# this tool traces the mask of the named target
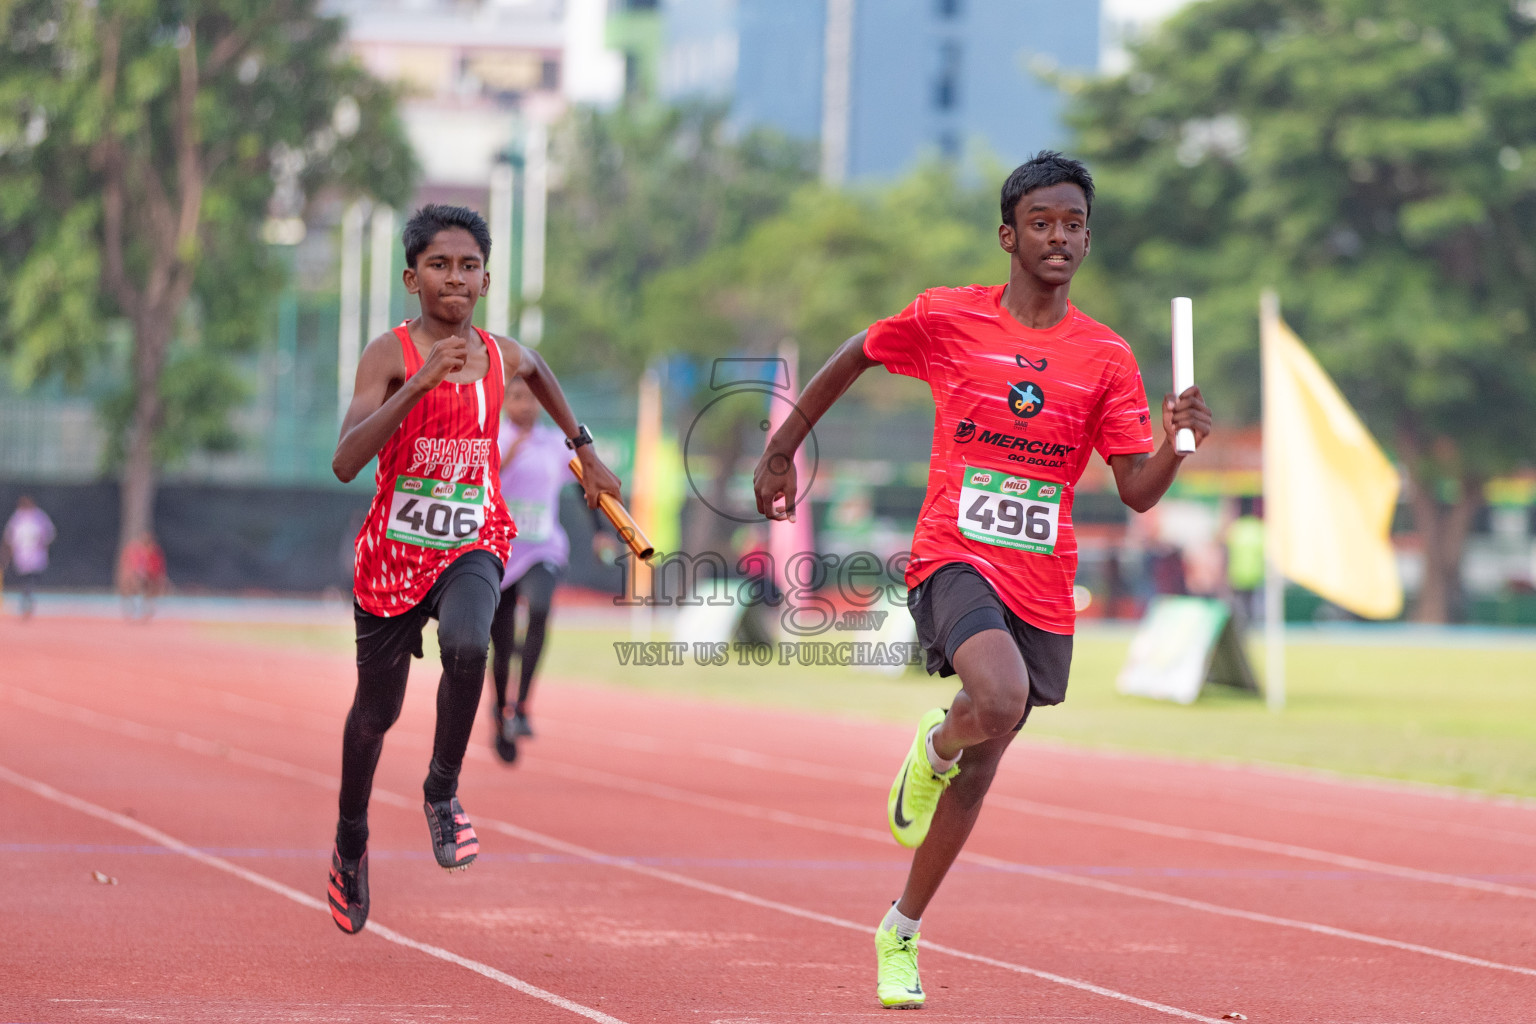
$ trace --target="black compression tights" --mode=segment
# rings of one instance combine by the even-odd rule
[[[413,651],[419,650],[419,628],[425,625],[426,611],[420,606],[404,614],[418,617],[415,630],[394,619],[369,619],[369,627],[359,623],[357,691],[345,723],[337,842],[343,857],[359,857],[367,840],[367,807],[385,733],[400,716]],[[499,594],[484,573],[460,572],[448,577],[437,601],[438,634],[443,670],[439,684],[432,760],[423,790],[427,801],[438,801],[453,797],[483,686],[490,626]]]
[[[491,665],[498,710],[505,707],[511,659],[515,651],[520,653],[520,670],[517,699],[519,705],[527,700],[542,654],[553,595],[558,578],[557,573],[544,563],[537,563],[503,592],[491,629],[492,650]],[[519,651],[515,633],[516,606],[520,597],[526,601],[528,613],[527,624]]]

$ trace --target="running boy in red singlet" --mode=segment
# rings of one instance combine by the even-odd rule
[[[1156,451],[1141,375],[1126,342],[1068,302],[1069,283],[1089,249],[1093,181],[1082,163],[1045,151],[1015,170],[1002,188],[999,244],[1011,256],[1008,285],[927,290],[902,312],[848,339],[806,387],[798,410],[772,437],[754,475],[758,509],[772,519],[793,518],[796,494],[793,454],[816,421],[862,372],[876,365],[929,382],[937,409],[928,486],[906,573],[910,605],[931,673],[959,676],[961,688],[949,708],[927,712],[891,788],[887,818],[898,843],[917,848],[904,891],[876,931],[877,997],[886,1007],[916,1007],[925,1001],[916,965],[919,919],[969,835],[1003,752],[1035,706],[1061,703],[1066,693],[1075,613],[1072,596],[1077,550],[1071,522],[1073,489],[1094,449],[1108,461],[1124,504],[1142,512],[1154,505],[1171,485],[1182,457],[1174,449],[1175,432],[1187,426],[1201,443],[1210,431],[1211,418],[1197,387],[1164,398],[1160,415],[1164,441]]]
[[[488,286],[489,231],[481,215],[463,207],[427,205],[404,227],[405,286],[420,299],[421,316],[370,342],[359,361],[353,400],[346,413],[332,467],[338,478],[349,482],[377,455],[376,494],[358,537],[354,585],[358,684],[344,730],[339,817],[327,892],[334,920],[344,932],[357,933],[368,915],[367,806],[384,735],[400,714],[412,655],[422,657],[421,634],[428,618],[437,618],[442,665],[432,759],[423,789],[429,834],[438,864],[453,871],[467,867],[478,855],[477,837],[456,795],[457,781],[477,708],[503,569],[516,530],[499,490],[498,422],[507,378],[522,377],[582,459],[587,502],[594,507],[602,493],[618,494],[619,482],[594,454],[589,431],[576,421],[552,372],[535,352],[471,326],[474,306]]]

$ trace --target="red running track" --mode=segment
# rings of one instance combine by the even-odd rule
[[[0,635],[0,1021],[601,1021],[730,1024],[888,1020],[874,999],[871,930],[900,888],[907,859],[884,832],[884,791],[910,736],[892,725],[688,702],[556,681],[539,694],[536,738],[513,769],[494,760],[482,721],[460,787],[482,839],[480,863],[451,876],[432,863],[419,797],[429,746],[436,675],[421,664],[377,775],[371,850],[373,917],[361,936],[340,934],[323,906],[342,720],[351,695],[349,658],[227,642],[190,626],[38,620]],[[1536,808],[1292,774],[1094,753],[1026,740],[1007,759],[968,852],[925,918],[923,966],[931,1022],[1224,1020],[1377,1024],[1536,1021]]]

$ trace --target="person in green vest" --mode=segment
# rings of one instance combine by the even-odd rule
[[[1255,621],[1263,615],[1262,603],[1265,575],[1265,530],[1262,518],[1261,499],[1253,497],[1244,497],[1240,499],[1238,517],[1229,525],[1225,537],[1227,560],[1227,580],[1231,591],[1235,615],[1242,621]]]

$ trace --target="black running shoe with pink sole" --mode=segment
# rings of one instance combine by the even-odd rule
[[[328,901],[331,913],[338,927],[347,934],[354,934],[362,930],[366,922],[369,910],[369,897],[367,851],[355,862],[347,862],[339,855],[339,849],[334,848],[328,883]]]
[[[424,803],[424,807],[435,856],[440,866],[451,871],[463,870],[473,863],[478,853],[479,846],[475,831],[458,799],[454,796],[451,800]]]

